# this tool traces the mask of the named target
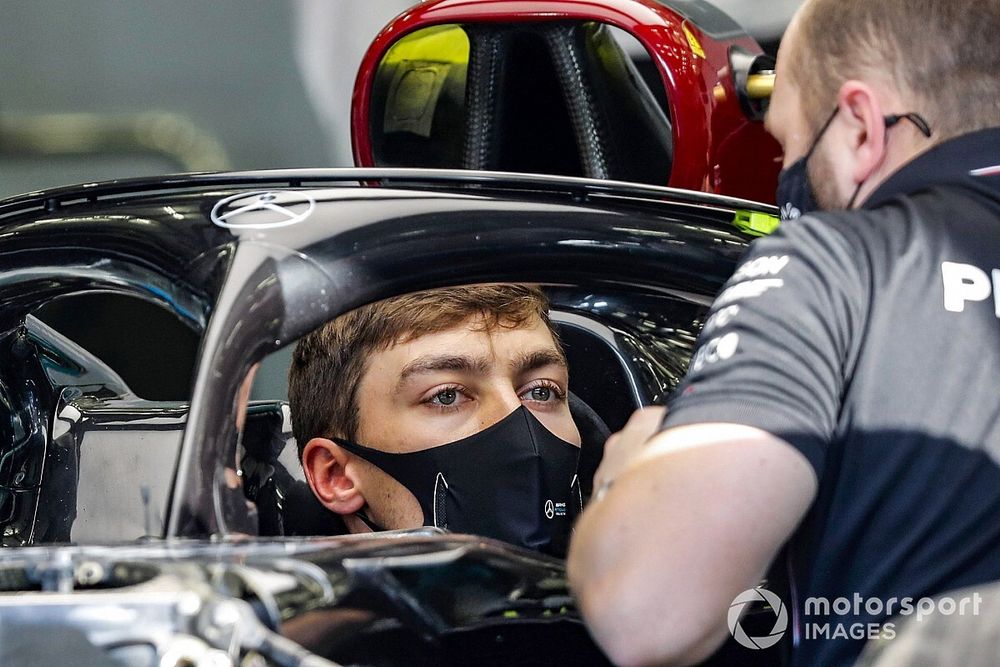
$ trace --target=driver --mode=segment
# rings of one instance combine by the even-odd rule
[[[569,410],[567,361],[547,316],[548,302],[539,289],[510,283],[435,289],[396,297],[350,311],[301,339],[295,349],[288,379],[293,428],[305,474],[314,495],[323,506],[341,517],[349,533],[433,526],[490,537],[559,555],[564,554],[572,520],[583,506],[576,472],[581,436]]]

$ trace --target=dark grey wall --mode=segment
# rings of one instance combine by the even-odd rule
[[[122,113],[164,111],[184,115],[221,142],[233,168],[328,166],[326,144],[308,100],[294,59],[292,6],[288,2],[239,0],[192,1],[39,0],[32,2],[0,1],[0,118],[57,112]],[[144,158],[125,160],[14,160],[0,159],[0,195],[83,180],[148,174],[177,169],[168,163]]]
[[[182,115],[220,141],[232,169],[329,166],[327,138],[322,135],[295,61],[293,5],[289,2],[240,0],[193,1],[38,0],[31,2],[0,1],[0,120],[39,114],[88,112],[114,114],[160,111]],[[0,154],[0,196],[71,183],[179,171],[175,163],[151,157],[17,157]],[[268,398],[283,397],[288,350],[267,364],[258,379],[255,395]]]

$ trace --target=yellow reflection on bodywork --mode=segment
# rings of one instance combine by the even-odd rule
[[[392,72],[383,122],[383,131],[388,133],[404,131],[423,137],[430,137],[435,110],[453,69],[461,68],[459,76],[464,91],[465,69],[468,63],[470,50],[468,37],[463,29],[456,25],[442,25],[420,30],[403,37],[390,48],[380,64],[380,70]]]
[[[458,64],[467,64],[469,57],[469,40],[464,30],[459,25],[447,24],[419,30],[400,38],[389,50],[383,59],[383,64],[392,65],[407,60],[418,60]]]

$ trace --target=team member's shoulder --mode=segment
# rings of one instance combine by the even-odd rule
[[[823,283],[825,289],[856,293],[866,293],[872,271],[889,251],[890,235],[884,229],[894,225],[884,221],[889,217],[881,211],[817,212],[783,223],[776,232],[753,243],[716,302],[715,309],[725,306],[731,297],[741,297],[760,288],[766,291],[772,287],[792,287],[782,292],[797,291],[796,286],[808,289],[813,282]],[[795,278],[790,285],[788,278]]]
[[[807,249],[838,255],[854,264],[870,263],[870,254],[878,252],[883,252],[907,217],[904,208],[899,206],[887,206],[872,210],[830,211],[812,213],[784,226],[784,231]]]
[[[820,476],[825,464],[825,452],[835,427],[843,388],[870,313],[871,284],[870,255],[879,242],[869,243],[852,228],[849,214],[823,214],[787,222],[774,234],[756,241],[717,297],[703,327],[686,378],[670,398],[670,411],[664,423],[665,428],[701,423],[729,423],[754,427],[783,439],[804,454]]]

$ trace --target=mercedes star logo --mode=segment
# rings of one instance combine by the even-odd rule
[[[211,212],[211,219],[214,224],[229,229],[267,229],[288,226],[303,221],[311,215],[315,208],[315,200],[307,193],[299,191],[276,192],[271,190],[259,192],[242,193],[228,197],[216,203]]]
[[[550,499],[545,502],[544,509],[545,516],[549,519],[553,518],[555,514],[555,507],[553,501]]]

